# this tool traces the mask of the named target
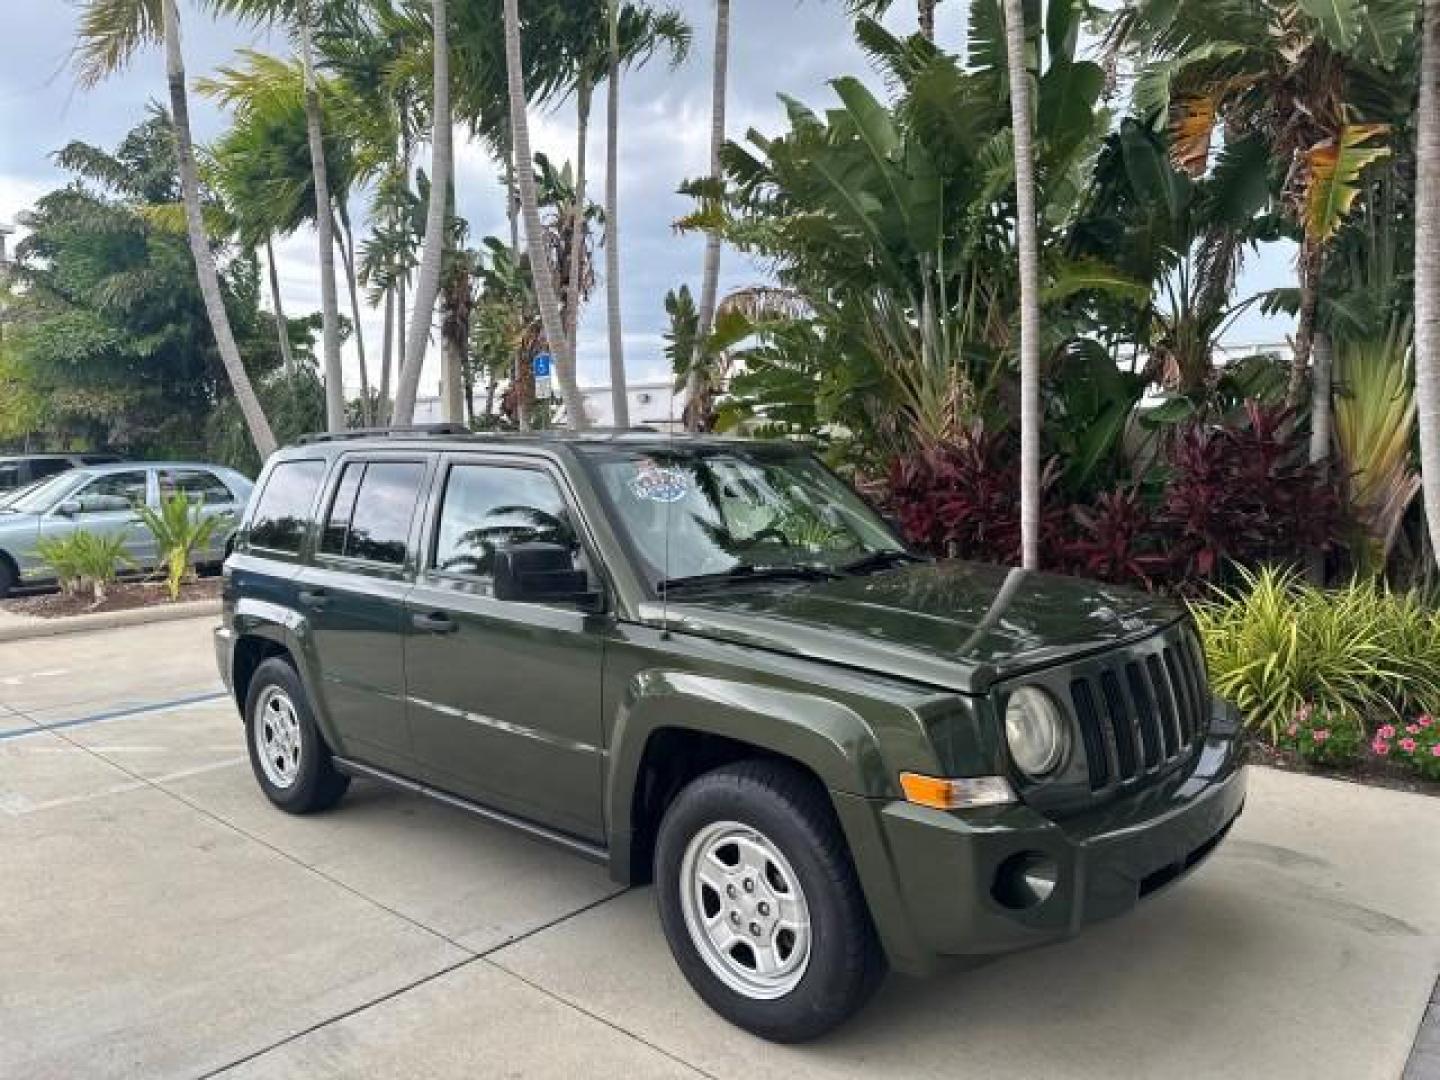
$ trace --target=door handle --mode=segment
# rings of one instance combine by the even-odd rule
[[[300,602],[304,605],[314,610],[322,610],[328,605],[328,592],[323,589],[303,589],[298,594]]]
[[[447,615],[438,613],[416,614],[412,616],[412,623],[417,629],[434,634],[448,634],[459,630],[459,625]]]

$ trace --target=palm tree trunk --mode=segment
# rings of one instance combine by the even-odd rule
[[[1333,430],[1332,390],[1333,386],[1333,342],[1327,333],[1317,332],[1314,338],[1311,395],[1311,428],[1308,457],[1310,463],[1321,467],[1321,476],[1328,478]],[[1321,551],[1312,552],[1307,569],[1310,580],[1317,585],[1323,585],[1325,576],[1325,556]]]
[[[377,423],[382,426],[389,422],[389,401],[392,369],[393,343],[395,332],[395,291],[387,286],[384,299],[382,356],[380,379]]]
[[[162,0],[162,18],[166,57],[167,79],[188,237],[196,267],[198,282],[224,368],[254,444],[262,461],[275,452],[277,442],[246,371],[225,307],[215,260],[204,224],[189,116],[185,69],[181,49],[177,0]]]
[[[730,0],[716,0],[716,30],[712,78],[712,111],[710,161],[710,177],[717,185],[723,181],[720,157],[725,135],[729,44]],[[700,368],[705,342],[710,336],[717,303],[721,248],[719,235],[712,231],[707,236],[696,333],[686,387],[687,400],[695,400],[701,395],[703,381]],[[702,410],[686,406],[687,427],[696,431]]]
[[[294,371],[294,361],[287,320],[284,311],[272,239],[268,234],[265,240],[266,255],[271,296],[277,328],[277,334],[284,372],[288,374]]]
[[[325,160],[321,111],[313,64],[308,10],[301,10],[300,19],[305,111],[315,199],[315,214],[319,253],[323,338],[323,365],[326,403],[327,429],[333,433],[346,429],[345,398],[339,336],[339,317],[334,261],[334,241],[327,165]]]
[[[1432,166],[1417,169],[1415,223],[1416,383],[1423,497],[1432,553],[1440,562],[1440,178],[1432,163],[1440,159],[1440,0],[1426,0],[1423,6],[1421,73],[1417,128],[1417,162],[1431,162]]]
[[[544,243],[544,235],[540,220],[528,121],[528,105],[524,85],[519,21],[517,0],[504,0],[504,28],[512,133],[522,213],[539,311],[546,338],[556,356],[556,373],[570,426],[575,429],[583,429],[589,426],[575,376],[573,355],[568,355],[564,321]]]
[[[937,0],[918,0],[918,16],[920,31],[927,40],[933,43],[935,39],[935,12]]]
[[[576,210],[572,220],[566,298],[564,307],[566,342],[567,349],[572,357],[577,355],[581,300],[582,271],[585,260],[588,138],[593,97],[593,88],[586,73],[582,72],[577,90],[577,141],[575,199]]]
[[[373,423],[368,365],[361,307],[359,299],[355,262],[353,233],[348,212],[343,199],[340,203],[340,230],[338,234],[342,258],[346,274],[358,359],[361,394],[361,416],[363,425],[367,427]]]
[[[441,303],[442,415],[446,422],[460,424],[465,422],[463,387],[465,354],[468,348],[470,315],[469,310],[470,275],[468,269],[460,264],[458,252],[447,246],[447,266],[442,271]],[[447,203],[447,218],[454,218],[456,183],[455,162],[452,154]],[[447,227],[447,240],[452,237]]]
[[[395,403],[394,423],[403,426],[413,423],[415,403],[430,336],[446,244],[447,186],[453,159],[453,139],[450,92],[447,0],[432,0],[434,71],[431,188],[424,245]]]
[[[1004,0],[1017,196],[1017,231],[1019,256],[1020,330],[1021,518],[1021,558],[1023,569],[1039,569],[1040,484],[1039,341],[1039,263],[1030,82],[1026,59],[1026,34],[1022,0]]]
[[[618,152],[620,100],[620,76],[618,32],[619,0],[609,0],[609,80],[607,90],[607,144],[605,220],[607,319],[613,422],[617,428],[628,428],[630,423],[624,352],[620,276],[618,202]]]
[[[1302,245],[1300,260],[1300,285],[1301,301],[1287,393],[1287,405],[1293,409],[1299,405],[1303,394],[1305,379],[1310,365],[1315,339],[1321,276],[1324,266],[1324,249],[1319,243],[1307,239]]]

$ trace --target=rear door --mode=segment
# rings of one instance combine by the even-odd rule
[[[413,581],[420,523],[417,511],[429,473],[430,461],[424,454],[363,454],[345,457],[333,468],[324,499],[312,562],[296,578],[298,600],[312,627],[312,644],[330,717],[350,754],[369,763],[402,771],[414,771],[405,710],[404,638],[406,617],[405,600]]]
[[[590,840],[603,837],[601,684],[605,619],[571,605],[504,602],[493,597],[493,553],[505,545],[530,541],[564,542],[598,587],[597,566],[588,555],[579,519],[559,473],[542,462],[453,454],[444,460],[434,487],[424,562],[407,605],[406,672],[410,724],[415,751],[428,780],[438,787]]]
[[[199,468],[160,468],[157,473],[160,501],[165,501],[180,493],[200,508],[200,513],[207,518],[213,517],[220,519],[206,546],[195,554],[195,561],[200,564],[209,564],[223,561],[227,541],[243,509],[243,504],[237,501],[236,495],[214,472]]]

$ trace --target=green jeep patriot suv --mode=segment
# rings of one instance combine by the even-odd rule
[[[435,797],[605,863],[619,883],[655,882],[661,924],[677,963],[698,994],[725,1018],[771,1040],[806,1040],[838,1024],[866,1001],[886,968],[922,975],[947,957],[975,959],[1065,938],[1175,880],[1212,852],[1243,806],[1245,785],[1234,710],[1210,697],[1199,643],[1183,610],[1156,598],[1079,580],[914,556],[859,497],[803,449],[792,445],[630,432],[483,437],[437,427],[313,438],[270,459],[227,561],[218,662],[243,714],[255,777],[270,801],[295,814],[331,807],[358,775]]]

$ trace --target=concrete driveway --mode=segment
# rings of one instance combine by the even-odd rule
[[[1397,1077],[1403,1072],[1440,966],[1440,800],[1256,770],[1248,810],[1219,854],[1186,883],[1072,942],[924,983],[895,978],[849,1028],[811,1047],[779,1048],[745,1036],[708,1013],[673,969],[646,889],[619,893],[599,868],[441,806],[360,782],[334,813],[300,820],[271,809],[251,780],[238,718],[214,678],[207,619],[0,646],[0,1077],[560,1077],[1036,1077]],[[1440,1066],[1438,1053],[1417,1053],[1410,1075]]]

